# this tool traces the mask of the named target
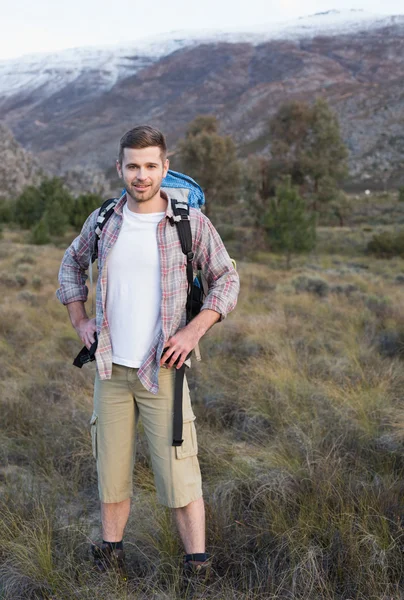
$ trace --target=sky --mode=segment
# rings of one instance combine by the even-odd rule
[[[52,0],[0,0],[0,60],[38,52],[51,52],[74,47],[110,45],[122,42],[132,42],[161,33],[182,30],[227,30],[233,28],[241,29],[276,21],[285,21],[327,10],[360,9],[377,14],[404,14],[404,0],[352,0],[251,0],[241,2],[237,0],[154,0],[148,2],[136,0],[69,0],[65,2]]]

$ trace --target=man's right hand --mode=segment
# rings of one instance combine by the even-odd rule
[[[89,350],[91,346],[95,341],[94,333],[97,331],[96,324],[96,318],[88,319],[90,318],[84,318],[79,321],[77,325],[73,325],[76,331],[81,340]]]
[[[96,318],[88,318],[84,306],[84,302],[80,301],[76,301],[71,303],[67,304],[68,313],[72,324],[78,335],[87,348],[88,350],[95,341],[94,333],[96,332]]]

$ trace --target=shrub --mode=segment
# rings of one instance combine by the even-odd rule
[[[12,221],[13,213],[12,206],[10,202],[3,199],[1,200],[0,201],[0,223],[8,223]]]
[[[70,194],[64,186],[62,181],[58,178],[44,179],[38,187],[30,186],[26,187],[18,198],[15,204],[15,221],[22,227],[28,229],[35,225],[37,225],[44,215],[45,211],[56,212],[50,207],[54,204],[65,207],[64,212],[67,212],[69,206],[72,201]]]
[[[312,278],[302,275],[294,279],[291,282],[296,292],[306,292],[313,293],[321,297],[325,297],[329,294],[330,288],[328,282],[323,279],[319,278]]]
[[[32,293],[32,292],[26,290],[24,291],[23,291],[18,294],[18,298],[23,301],[28,303],[29,305],[34,306],[38,306],[38,300],[37,295]]]
[[[70,202],[69,213],[69,221],[71,225],[77,229],[80,229],[87,218],[92,212],[98,208],[100,208],[104,201],[102,197],[96,194],[82,194]]]
[[[399,331],[391,330],[385,330],[378,335],[376,340],[377,348],[380,354],[385,357],[390,358],[404,358],[404,333]]]
[[[57,199],[49,205],[44,214],[43,218],[46,224],[49,233],[56,236],[62,236],[65,232],[68,225],[68,216],[65,209]]]
[[[27,279],[21,274],[16,272],[15,279],[18,285],[22,287],[22,286],[26,285],[27,281]]]
[[[41,219],[34,227],[32,230],[30,238],[30,242],[39,245],[43,245],[49,243],[50,241],[48,226],[45,220]]]
[[[398,199],[400,202],[404,202],[404,186],[400,186],[398,190]]]
[[[390,258],[394,256],[404,256],[404,231],[397,234],[386,232],[373,236],[367,246],[367,252],[381,258]]]
[[[390,298],[383,296],[378,296],[373,294],[369,294],[365,299],[365,304],[369,310],[373,312],[376,316],[382,319],[390,317],[392,312],[392,304]]]
[[[305,201],[299,195],[297,188],[292,186],[289,176],[285,182],[277,187],[275,198],[271,199],[270,207],[263,217],[262,225],[267,235],[271,250],[283,252],[286,256],[288,269],[290,266],[291,255],[295,253],[308,252],[314,248],[316,239],[315,216],[307,212]]]
[[[15,221],[22,227],[27,229],[38,222],[41,218],[45,209],[45,199],[42,195],[39,189],[28,185],[17,199],[15,206]]]
[[[330,291],[337,294],[344,294],[349,297],[351,294],[360,291],[358,287],[356,285],[352,284],[338,284],[331,287]]]
[[[36,275],[32,278],[32,284],[33,288],[37,290],[41,289],[42,285],[42,280],[40,276]]]
[[[236,231],[234,227],[234,226],[228,224],[218,225],[217,229],[221,237],[224,242],[234,240],[236,237]]]

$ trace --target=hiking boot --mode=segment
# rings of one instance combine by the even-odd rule
[[[211,582],[212,574],[212,563],[210,555],[206,554],[200,555],[195,554],[193,555],[185,555],[183,567],[184,585],[194,588],[201,584],[206,585]]]
[[[125,562],[125,555],[123,549],[112,549],[110,545],[106,543],[99,544],[92,544],[91,549],[94,560],[94,567],[98,572],[103,573],[111,570],[115,570],[123,581],[127,581],[128,580]]]

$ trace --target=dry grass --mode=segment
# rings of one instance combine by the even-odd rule
[[[198,423],[200,454],[207,508],[209,549],[214,555],[218,578],[201,596],[210,599],[398,600],[404,597],[404,483],[404,425],[403,390],[404,288],[395,278],[404,272],[402,260],[383,262],[361,256],[319,254],[305,259],[300,256],[291,272],[284,271],[277,257],[270,257],[270,264],[239,263],[242,290],[237,311],[208,334],[202,345],[203,362],[194,365],[189,378]],[[180,588],[180,544],[168,512],[157,505],[145,441],[141,439],[135,475],[136,493],[126,539],[130,578],[124,589],[112,575],[98,578],[92,573],[88,545],[100,535],[95,470],[87,427],[91,411],[93,367],[77,371],[70,364],[80,345],[69,325],[66,312],[54,297],[58,267],[64,250],[50,247],[41,248],[14,243],[6,234],[0,245],[0,373],[2,380],[0,434],[0,597],[6,599],[166,599],[190,597]]]

